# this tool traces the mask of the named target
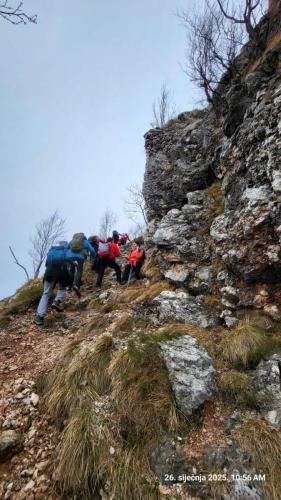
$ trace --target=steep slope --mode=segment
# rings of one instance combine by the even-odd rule
[[[94,275],[86,268],[81,303],[69,295],[64,315],[49,315],[46,327],[42,329],[32,326],[30,318],[41,292],[41,284],[36,281],[24,286],[13,298],[2,302],[0,312],[1,371],[0,494],[4,499],[64,498],[133,500],[154,499],[280,499],[281,419],[281,287],[280,283],[281,181],[281,50],[280,37],[281,3],[273,1],[268,25],[266,17],[259,27],[261,37],[269,25],[270,36],[258,59],[246,47],[239,58],[240,74],[226,82],[219,116],[210,108],[181,114],[160,129],[150,130],[145,137],[147,157],[144,186],[149,227],[145,237],[147,260],[143,270],[145,279],[120,288],[108,272],[103,291],[97,294],[93,289]]]

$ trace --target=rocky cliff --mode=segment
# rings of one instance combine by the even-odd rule
[[[145,136],[147,159],[144,183],[144,194],[150,223],[147,238],[147,244],[163,275],[176,286],[181,287],[207,307],[211,301],[211,309],[216,311],[217,318],[229,325],[234,324],[241,310],[253,308],[262,310],[276,320],[280,319],[281,221],[281,166],[280,159],[281,137],[281,54],[280,31],[273,32],[261,57],[254,60],[243,55],[244,73],[225,86],[225,110],[218,118],[212,109],[183,113],[160,129],[150,130]]]

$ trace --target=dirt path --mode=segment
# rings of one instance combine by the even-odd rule
[[[12,429],[21,435],[22,443],[22,451],[14,456],[7,462],[0,464],[0,498],[21,500],[26,499],[54,499],[59,498],[52,488],[50,479],[52,474],[51,465],[51,457],[58,442],[58,434],[55,428],[41,409],[40,398],[37,393],[36,382],[39,376],[49,371],[58,355],[66,343],[74,337],[79,326],[83,321],[85,315],[78,312],[67,313],[60,318],[50,315],[45,328],[39,328],[33,324],[31,320],[33,311],[29,310],[24,316],[15,317],[13,326],[6,330],[0,331],[0,427],[3,431]]]

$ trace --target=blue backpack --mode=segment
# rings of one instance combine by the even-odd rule
[[[59,245],[57,246],[52,246],[49,251],[47,255],[46,262],[46,266],[53,266],[57,267],[63,265],[65,262],[66,250],[68,249],[64,246]]]

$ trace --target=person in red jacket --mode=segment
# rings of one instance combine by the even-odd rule
[[[96,285],[97,288],[101,288],[103,278],[104,274],[106,268],[109,267],[115,270],[116,274],[117,282],[121,284],[121,270],[119,264],[114,260],[121,255],[118,245],[112,241],[112,238],[108,238],[106,242],[99,241],[99,247],[98,254],[99,258],[98,275]]]
[[[136,279],[140,279],[140,271],[145,259],[145,253],[142,247],[135,242],[134,242],[132,246],[132,248],[130,254],[126,256],[128,263],[125,267],[122,278],[122,282],[124,283],[128,282],[129,278],[133,271]]]
[[[120,234],[119,237],[118,244],[119,246],[126,245],[127,242],[130,241],[129,235],[126,233],[122,233],[124,234]]]

